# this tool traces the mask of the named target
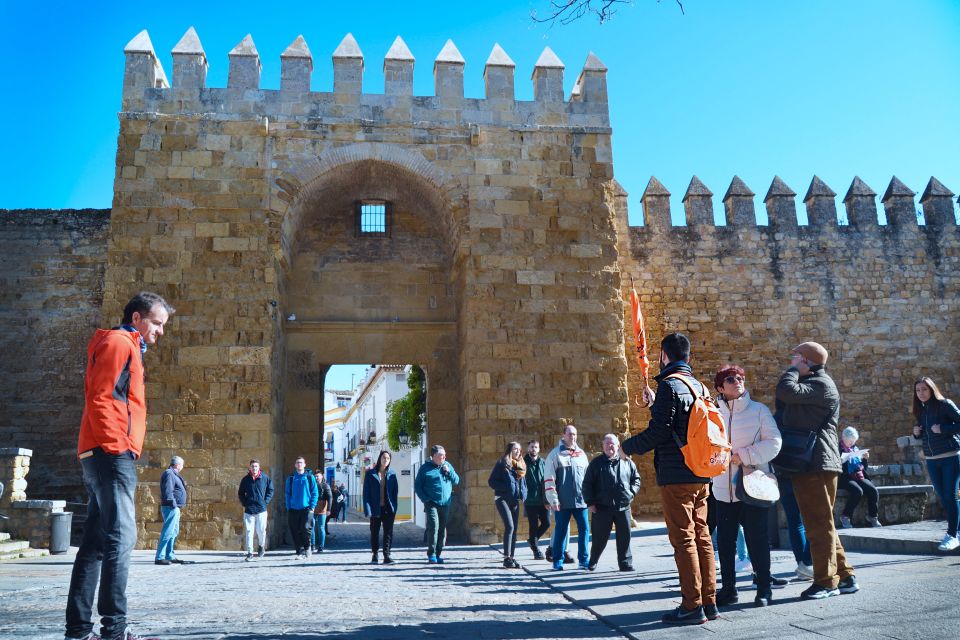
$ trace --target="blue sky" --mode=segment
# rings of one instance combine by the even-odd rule
[[[279,87],[280,53],[302,32],[314,55],[313,89],[328,92],[332,86],[330,55],[346,32],[353,32],[366,56],[365,89],[382,93],[382,57],[397,34],[402,36],[416,57],[415,94],[432,94],[432,61],[448,37],[453,39],[466,59],[466,94],[481,98],[483,65],[495,41],[517,62],[517,99],[532,99],[530,73],[543,47],[549,45],[567,65],[565,80],[568,94],[589,51],[594,51],[608,66],[616,177],[630,193],[631,223],[640,222],[640,197],[650,176],[655,174],[672,193],[675,213],[691,176],[696,173],[715,193],[716,208],[734,173],[740,175],[758,195],[757,206],[776,174],[802,196],[815,172],[842,196],[855,174],[881,193],[894,173],[919,194],[931,175],[960,192],[960,108],[960,1],[951,0],[685,0],[685,16],[672,1],[638,0],[603,26],[590,16],[569,26],[532,25],[530,8],[545,9],[547,1],[302,3],[202,2],[129,3],[113,1],[24,3],[0,0],[0,76],[5,87],[0,114],[5,125],[0,208],[110,207],[125,43],[146,27],[169,77],[172,65],[169,52],[189,26],[195,25],[210,61],[208,86],[226,86],[227,52],[250,31],[262,56],[264,89]]]

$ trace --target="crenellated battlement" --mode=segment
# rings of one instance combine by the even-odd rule
[[[925,225],[919,225],[914,191],[894,175],[880,199],[888,227],[904,230],[924,228],[930,233],[957,229],[953,201],[955,194],[935,177],[931,177],[920,198]],[[854,178],[842,200],[846,224],[841,225],[836,201],[837,193],[815,174],[802,200],[806,210],[807,227],[829,229],[841,226],[863,230],[880,227],[876,192],[858,177]],[[797,193],[779,177],[775,176],[762,201],[766,209],[769,227],[784,232],[798,228]],[[727,227],[757,227],[755,194],[739,176],[734,176],[722,199]],[[693,176],[682,199],[687,227],[714,227],[713,193],[697,176]],[[669,190],[655,177],[651,177],[643,194],[644,225],[651,233],[672,227]]]
[[[261,89],[261,58],[251,34],[246,35],[229,54],[228,82],[225,88],[206,87],[208,59],[196,32],[192,26],[173,48],[173,76],[169,83],[146,30],[139,33],[124,49],[126,58],[122,110],[129,113],[214,114],[218,117],[257,116],[286,119],[307,118],[357,119],[375,122],[417,122],[459,125],[467,124],[575,128],[599,132],[609,131],[606,67],[592,51],[588,55],[569,98],[564,99],[563,84],[565,65],[547,46],[533,68],[532,77],[534,100],[518,101],[515,95],[515,63],[499,44],[495,44],[483,68],[485,97],[479,100],[464,97],[464,74],[466,62],[453,42],[449,39],[433,61],[434,96],[413,96],[413,77],[416,58],[399,35],[383,59],[384,85],[382,94],[365,92],[363,80],[365,57],[355,38],[349,32],[332,53],[333,90],[325,93],[311,86],[314,58],[304,38],[299,35],[281,55],[281,79],[279,90]]]

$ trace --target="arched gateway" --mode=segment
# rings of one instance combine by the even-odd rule
[[[296,455],[319,458],[322,382],[327,366],[344,362],[418,363],[427,370],[429,438],[446,446],[463,479],[457,499],[457,527],[472,540],[483,540],[497,521],[485,476],[507,440],[539,437],[551,446],[565,420],[575,420],[590,447],[605,433],[626,431],[627,401],[622,305],[616,213],[604,66],[591,54],[568,101],[563,96],[563,65],[548,48],[533,71],[534,101],[516,101],[513,92],[514,63],[496,46],[484,69],[485,99],[463,97],[464,61],[450,41],[434,62],[436,96],[412,96],[413,57],[399,38],[385,60],[386,94],[362,93],[363,54],[349,35],[334,54],[334,92],[310,91],[311,56],[300,38],[283,54],[280,90],[259,89],[260,56],[249,37],[231,52],[228,88],[205,88],[206,56],[192,29],[175,48],[171,88],[144,31],[128,45],[104,303],[104,318],[113,318],[133,288],[159,289],[178,309],[163,344],[148,356],[151,415],[140,499],[141,544],[152,545],[159,530],[154,482],[172,451],[184,456],[193,493],[180,536],[186,546],[235,547],[241,524],[234,493],[249,458],[258,457],[277,481],[288,472]]]

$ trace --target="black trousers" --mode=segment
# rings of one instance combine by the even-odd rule
[[[374,516],[370,517],[371,549],[373,553],[377,553],[380,545],[380,530],[383,529],[383,545],[382,543],[383,554],[385,558],[390,557],[393,535],[394,523],[396,514],[388,509],[390,507],[381,507],[380,517]]]
[[[729,503],[716,500],[717,516],[717,544],[720,563],[722,588],[728,591],[736,590],[736,544],[739,526],[743,526],[745,542],[756,577],[759,594],[769,594],[771,578],[770,568],[771,564],[768,534],[768,508],[753,507],[738,501]]]
[[[524,508],[528,522],[529,539],[536,541],[546,533],[550,527],[549,513],[545,506],[535,506],[525,505]]]
[[[591,523],[592,542],[589,562],[593,565],[597,563],[607,544],[613,525],[616,524],[616,541],[618,565],[622,567],[632,564],[632,553],[630,548],[631,534],[631,527],[629,510],[618,510],[611,507],[605,507],[597,505],[597,513],[592,514]]]
[[[504,524],[503,549],[504,556],[510,558],[514,557],[514,551],[516,543],[516,533],[519,516],[519,501],[497,497],[495,500],[495,506]]]
[[[313,526],[313,515],[309,509],[290,509],[288,512],[288,525],[290,529],[293,544],[296,549],[297,553],[303,553],[310,547],[311,541],[311,534]]]
[[[875,485],[869,479],[856,480],[842,474],[838,480],[838,489],[844,489],[847,493],[847,499],[842,513],[849,518],[852,516],[861,499],[866,496],[867,500],[868,514],[871,517],[877,517],[878,513],[879,493]]]

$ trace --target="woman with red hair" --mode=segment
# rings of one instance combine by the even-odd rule
[[[756,576],[757,591],[756,606],[767,606],[772,600],[770,552],[768,542],[768,508],[749,505],[742,502],[736,497],[736,482],[742,466],[746,472],[753,468],[770,473],[769,463],[778,453],[782,444],[780,432],[769,409],[764,405],[751,399],[745,387],[745,371],[739,366],[729,365],[720,369],[715,376],[715,387],[719,393],[718,403],[727,427],[727,433],[731,446],[731,462],[727,470],[713,479],[713,494],[716,499],[718,548],[720,562],[722,587],[717,593],[717,605],[724,606],[738,602],[735,560],[736,543],[739,527],[743,527],[746,543]]]

